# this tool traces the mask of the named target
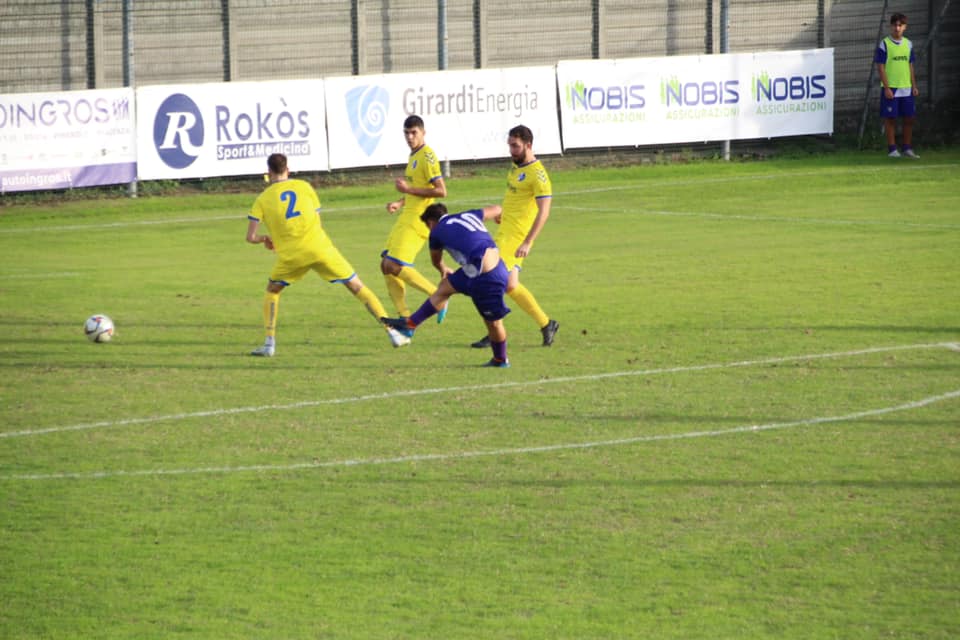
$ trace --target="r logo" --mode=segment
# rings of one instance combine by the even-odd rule
[[[173,169],[182,169],[193,163],[199,155],[204,142],[204,128],[202,116],[195,102],[185,94],[174,94],[167,97],[157,110],[154,123],[154,143],[161,160]]]

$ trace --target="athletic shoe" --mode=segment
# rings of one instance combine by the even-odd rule
[[[389,318],[385,317],[381,318],[381,322],[391,329],[394,330],[407,338],[412,338],[415,330],[410,328],[407,323],[407,319],[402,317],[400,318]]]
[[[511,366],[509,360],[504,361],[500,361],[495,359],[492,359],[486,363],[482,365],[483,367],[496,368],[510,368]]]
[[[250,352],[250,355],[254,356],[263,357],[270,357],[274,356],[275,352],[275,347],[271,345],[263,345],[257,348]]]
[[[550,346],[554,342],[555,336],[559,328],[559,323],[554,320],[549,320],[548,324],[544,327],[540,329],[543,337],[543,346]]]
[[[888,157],[893,158],[897,158],[901,157],[901,155],[899,151],[895,149],[893,151],[888,152]]]
[[[471,343],[471,348],[488,348],[492,345],[488,335],[475,342]]]
[[[919,159],[919,155],[918,155],[911,149],[907,149],[905,150],[904,150],[902,155],[909,158],[915,159]]]
[[[408,345],[412,342],[409,336],[404,335],[397,330],[391,327],[387,327],[387,332],[393,346],[396,348]]]
[[[440,324],[444,321],[447,315],[449,303],[448,301],[448,305],[444,307],[437,312],[437,323]]]

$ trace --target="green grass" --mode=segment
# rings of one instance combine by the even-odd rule
[[[447,322],[422,326],[411,347],[396,350],[344,289],[310,276],[282,296],[276,358],[259,361],[245,354],[261,342],[261,294],[273,257],[242,242],[253,192],[69,202],[0,208],[0,579],[0,638],[66,638],[730,638],[955,639],[960,633],[960,356],[960,259],[960,150],[926,152],[920,162],[891,162],[877,154],[841,154],[754,163],[701,163],[554,171],[554,211],[522,278],[561,327],[555,346],[544,350],[535,324],[518,308],[507,320],[512,369],[480,369],[490,353],[466,347],[484,328],[468,300],[454,298]],[[326,230],[390,309],[376,264],[391,221],[382,208],[393,193],[385,184],[323,189]],[[451,209],[500,201],[501,171],[458,177],[448,180]],[[113,316],[120,334],[110,345],[90,345],[81,334],[82,320],[95,311]]]

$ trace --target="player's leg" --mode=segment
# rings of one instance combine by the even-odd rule
[[[459,291],[450,283],[449,279],[444,278],[434,292],[413,314],[406,318],[394,319],[389,319],[388,324],[400,330],[414,330],[423,322],[439,312],[439,310],[446,306],[450,297]]]
[[[903,155],[910,158],[918,158],[919,156],[913,151],[912,144],[912,135],[915,119],[915,101],[913,95],[899,98],[900,104],[899,112],[902,118],[902,129]]]
[[[364,307],[367,311],[386,332],[394,347],[409,345],[409,338],[400,335],[382,323],[381,318],[387,313],[378,297],[370,288],[366,287],[354,270],[352,266],[332,244],[325,251],[322,260],[313,265],[314,271],[330,282],[343,284]]]
[[[881,91],[881,97],[880,114],[883,121],[884,131],[887,143],[888,157],[900,157],[896,142],[896,121],[899,115],[897,98],[887,99]]]
[[[280,294],[289,283],[282,280],[270,279],[268,283],[263,302],[263,320],[265,335],[264,344],[251,352],[251,355],[269,357],[274,355],[276,346],[276,328],[279,306]]]
[[[536,323],[542,333],[542,346],[550,346],[554,342],[555,336],[559,328],[559,323],[552,319],[545,313],[532,293],[519,280],[519,266],[510,271],[510,277],[507,287],[507,292],[511,299],[517,303]]]
[[[408,286],[415,288],[430,296],[436,291],[437,286],[415,268],[414,261],[426,241],[425,226],[422,230],[405,225],[397,225],[388,239],[387,249],[383,253],[381,269],[386,275],[388,273],[397,280],[391,283],[389,276],[386,276],[388,290],[399,314],[403,317],[409,316],[409,309],[405,300],[405,291]],[[440,313],[445,316],[445,306]],[[443,319],[438,315],[438,320]]]
[[[507,336],[503,320],[510,311],[504,302],[504,298],[509,278],[506,268],[501,261],[496,269],[484,274],[477,279],[471,291],[471,297],[477,309],[487,326],[489,342],[493,358],[483,366],[505,368],[511,366],[507,354]]]
[[[507,355],[507,339],[505,327],[502,319],[492,321],[490,320],[485,320],[488,330],[488,335],[493,355],[492,359],[483,365],[486,367],[505,368],[510,367],[510,362]]]
[[[403,266],[389,258],[385,251],[381,260],[380,268],[390,298],[399,315],[404,316],[409,316],[409,309],[405,301],[406,285],[397,275]]]

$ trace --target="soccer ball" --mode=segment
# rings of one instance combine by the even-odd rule
[[[87,319],[84,326],[84,331],[86,336],[91,342],[102,343],[110,341],[114,335],[115,329],[113,321],[105,315],[101,314],[95,314]]]

